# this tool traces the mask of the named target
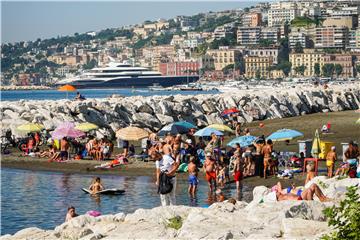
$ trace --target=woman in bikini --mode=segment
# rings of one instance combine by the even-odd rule
[[[101,182],[100,178],[98,177],[96,177],[93,181],[89,188],[89,189],[91,192],[91,194],[95,194],[105,189]]]

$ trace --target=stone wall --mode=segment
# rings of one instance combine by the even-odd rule
[[[142,96],[124,97],[119,96],[105,99],[90,99],[83,101],[61,100],[38,100],[28,101],[22,100],[14,102],[8,101],[0,102],[2,130],[10,128],[15,132],[17,126],[24,123],[35,122],[44,124],[46,128],[52,129],[62,121],[91,122],[101,127],[96,134],[102,135],[113,136],[115,131],[130,124],[155,131],[159,130],[165,125],[174,121],[185,120],[201,127],[214,123],[222,123],[221,113],[224,109],[236,107],[241,111],[238,120],[244,122],[249,122],[259,120],[290,117],[320,112],[352,110],[360,109],[360,87],[358,83],[353,84],[332,86],[327,91],[320,87],[306,87],[259,90],[244,90],[231,93],[212,95],[182,96],[184,95],[140,97]]]

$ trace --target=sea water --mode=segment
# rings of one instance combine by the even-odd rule
[[[84,214],[88,211],[93,210],[99,211],[103,214],[115,214],[120,212],[131,213],[140,208],[145,208],[147,209],[160,206],[160,200],[155,183],[155,178],[148,176],[119,176],[109,175],[101,176],[102,182],[106,188],[119,188],[127,191],[122,195],[102,195],[97,198],[83,192],[80,188],[88,188],[92,181],[93,175],[72,174],[66,174],[53,172],[22,170],[3,168],[1,171],[1,235],[8,234],[12,234],[24,228],[35,227],[43,229],[53,229],[58,225],[63,224],[68,206],[74,206],[78,214]],[[188,184],[186,179],[177,178],[176,197],[177,204],[191,206],[208,207],[214,200],[214,196],[208,194],[208,185],[200,172],[198,192],[195,199],[191,198],[187,192]],[[235,185],[232,183],[223,190],[225,197],[236,197]],[[250,189],[245,186],[243,188],[243,200],[248,200],[251,194]]]
[[[182,91],[178,90],[170,91],[164,90],[156,91],[152,91],[146,88],[142,88],[132,89],[126,88],[128,89],[83,89],[77,90],[86,98],[106,98],[116,94],[124,96],[148,96],[157,95],[166,96],[179,94],[184,95],[209,94],[215,94],[220,92],[214,90],[206,91]],[[22,99],[27,100],[47,100],[70,99],[74,99],[76,95],[76,91],[74,92],[62,92],[55,90],[14,90],[10,91],[0,91],[2,101],[17,101]]]

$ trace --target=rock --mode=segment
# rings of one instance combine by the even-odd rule
[[[135,113],[133,116],[133,121],[141,127],[147,127],[151,129],[159,130],[162,126],[162,125],[158,119],[152,115],[147,113]]]
[[[309,220],[300,219],[296,218],[284,218],[286,219],[282,219],[282,228],[284,233],[283,237],[286,239],[318,239],[316,235],[320,233],[324,234],[329,232],[329,228],[327,223],[325,222],[321,222]]]

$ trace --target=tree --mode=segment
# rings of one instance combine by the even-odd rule
[[[334,70],[337,77],[338,77],[342,74],[343,70],[343,67],[339,64],[335,64],[334,66]]]
[[[296,73],[297,74],[301,74],[299,75],[303,76],[306,69],[306,66],[304,65],[300,65],[302,66],[298,66],[294,68],[294,70]]]
[[[332,77],[334,70],[334,64],[324,64],[322,68],[323,75],[326,77]]]
[[[260,80],[261,78],[261,74],[260,70],[257,70],[255,76],[257,80]]]
[[[320,74],[320,64],[319,63],[315,63],[314,68],[314,72],[316,76],[319,76]]]
[[[291,63],[287,61],[284,61],[279,64],[278,65],[276,69],[278,70],[282,70],[285,76],[288,76],[291,70],[292,65]]]
[[[273,43],[274,42],[269,39],[260,39],[259,44],[261,47],[268,47],[273,44]]]
[[[97,64],[97,61],[94,59],[93,59],[89,61],[89,63],[83,65],[83,69],[90,69],[94,68]]]
[[[300,42],[296,42],[296,44],[294,48],[295,53],[303,53],[303,48]]]
[[[222,69],[222,70],[224,74],[228,74],[233,71],[234,67],[234,64],[230,64],[226,66]]]

